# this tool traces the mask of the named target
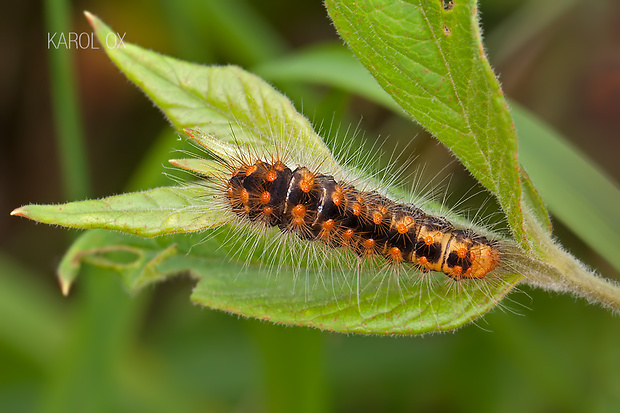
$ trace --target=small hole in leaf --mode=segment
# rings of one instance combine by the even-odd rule
[[[445,35],[448,36],[452,33],[451,32],[450,28],[446,25],[444,23],[443,28],[443,30]]]
[[[452,0],[441,0],[442,2],[444,11],[448,11],[453,9],[452,8],[454,7],[454,1]]]

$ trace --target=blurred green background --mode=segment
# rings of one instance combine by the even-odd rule
[[[333,334],[248,320],[194,306],[187,300],[193,283],[187,277],[174,278],[132,298],[113,275],[89,268],[66,299],[62,296],[55,280],[55,267],[77,232],[40,225],[7,215],[13,208],[30,203],[57,203],[170,184],[165,162],[182,143],[146,97],[123,77],[101,50],[49,48],[48,33],[92,32],[81,12],[91,10],[129,41],[179,58],[210,64],[234,63],[262,75],[290,97],[315,124],[358,125],[368,142],[379,137],[386,153],[416,137],[409,149],[426,163],[425,175],[432,177],[440,171],[453,176],[449,190],[457,200],[473,182],[444,149],[412,123],[372,103],[342,91],[280,76],[273,67],[306,48],[340,43],[320,1],[253,0],[161,1],[16,2],[3,6],[0,27],[4,56],[0,65],[0,114],[3,130],[0,157],[0,275],[0,412],[40,411],[45,412],[364,411],[620,412],[620,322],[608,311],[569,296],[548,293],[526,287],[511,295],[506,307],[455,333],[418,337],[368,337]],[[509,96],[546,120],[617,182],[620,176],[620,3],[615,0],[485,1],[480,4],[488,54]],[[560,223],[555,222],[555,233],[574,254],[609,277],[618,279],[618,273]],[[76,111],[72,112],[71,85],[75,88]]]

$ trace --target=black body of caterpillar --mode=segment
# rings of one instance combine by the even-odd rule
[[[444,218],[429,215],[413,205],[397,203],[375,192],[361,191],[346,183],[336,181],[332,176],[315,173],[304,167],[292,170],[280,161],[269,162],[258,161],[252,164],[245,164],[232,171],[232,177],[226,182],[226,197],[232,211],[241,217],[269,226],[277,226],[281,231],[292,233],[303,239],[322,241],[332,247],[348,247],[361,256],[378,254],[395,263],[410,263],[424,270],[441,271],[455,280],[483,278],[499,265],[500,255],[496,244],[470,230],[456,229]]]

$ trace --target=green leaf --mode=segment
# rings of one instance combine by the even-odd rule
[[[444,276],[424,282],[416,281],[414,275],[396,280],[390,271],[368,271],[356,272],[355,268],[341,273],[331,273],[325,268],[319,272],[313,266],[299,268],[296,263],[282,263],[276,270],[255,261],[244,264],[227,259],[228,252],[220,248],[219,242],[210,237],[205,241],[203,234],[144,239],[118,233],[95,230],[85,233],[78,239],[64,257],[59,268],[59,276],[65,292],[77,275],[83,263],[103,266],[119,273],[128,289],[134,293],[147,285],[175,274],[188,272],[199,281],[192,294],[192,300],[206,306],[246,316],[264,319],[279,323],[310,326],[332,331],[383,334],[416,334],[454,329],[477,318],[496,305],[521,277],[514,275],[498,280],[490,291],[489,284],[475,283],[457,288]],[[343,257],[348,262],[356,262],[352,256]],[[359,291],[355,280],[359,276]],[[231,251],[239,247],[229,245]]]
[[[43,223],[61,225],[72,228],[93,229],[97,228],[120,231],[147,237],[153,237],[165,234],[184,232],[192,232],[219,225],[222,221],[221,213],[211,208],[205,208],[202,198],[209,196],[209,188],[197,185],[182,187],[165,187],[141,192],[129,193],[97,200],[80,201],[57,205],[29,205],[13,210],[10,215],[20,216]]]
[[[310,152],[327,160],[333,159],[330,152],[305,117],[299,114],[288,99],[258,77],[235,66],[203,66],[179,60],[150,51],[128,43],[119,43],[117,36],[111,29],[93,15],[86,13],[104,50],[129,79],[142,89],[165,114],[177,130],[198,129],[222,142],[234,142],[238,144],[250,144],[254,147],[263,146],[274,153],[276,149],[302,145]],[[332,167],[338,165],[332,160]]]
[[[530,248],[524,222],[516,138],[516,133],[499,84],[487,60],[482,46],[475,0],[467,0],[452,2],[431,1],[351,0],[327,0],[326,5],[339,33],[378,82],[406,111],[454,152],[473,175],[496,196],[506,215],[515,239],[526,249]],[[540,202],[533,202],[526,206],[541,216],[545,214]],[[529,194],[536,197],[535,191]]]
[[[467,285],[467,294],[451,285],[447,279],[435,280],[431,287],[426,286],[418,287],[412,279],[396,281],[386,273],[382,275],[363,273],[360,280],[360,292],[358,298],[354,285],[347,284],[356,276],[354,269],[338,275],[341,279],[319,272],[301,272],[294,268],[279,268],[276,279],[273,271],[260,266],[252,267],[248,270],[242,265],[206,272],[199,256],[194,265],[201,275],[201,280],[192,294],[192,299],[204,305],[243,315],[286,324],[311,326],[330,331],[382,334],[417,334],[455,329],[479,317],[499,303],[522,277],[513,274],[494,287],[490,296],[483,283]]]
[[[167,245],[165,239],[157,240],[135,237],[115,232],[96,230],[91,230],[81,235],[73,244],[62,259],[58,269],[58,275],[63,293],[68,294],[71,285],[77,277],[84,263],[113,270],[121,274],[125,285],[131,292],[136,292],[146,285],[165,279],[168,275],[157,272],[156,267],[163,261],[177,252],[174,242]]]

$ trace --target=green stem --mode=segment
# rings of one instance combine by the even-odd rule
[[[51,47],[49,51],[51,93],[56,136],[62,170],[65,198],[74,200],[87,198],[89,194],[89,176],[84,146],[83,129],[76,95],[75,76],[71,56],[71,50],[67,49],[63,44],[57,48]],[[68,36],[71,29],[69,8],[67,0],[48,0],[44,1],[46,28],[50,34],[56,33]]]
[[[589,300],[610,308],[617,312],[620,312],[620,285],[610,280],[601,277],[588,270],[579,262],[567,252],[556,246],[557,258],[552,262],[560,272],[562,279],[569,290]]]
[[[552,240],[551,235],[542,231],[538,228],[533,231],[537,236],[537,242],[541,247],[541,252],[546,264],[540,263],[534,267],[530,265],[530,269],[527,273],[526,281],[548,289],[572,293],[590,301],[611,309],[615,312],[620,313],[620,285],[616,282],[600,277],[586,267],[573,256]],[[537,271],[533,275],[531,269],[536,267]]]

